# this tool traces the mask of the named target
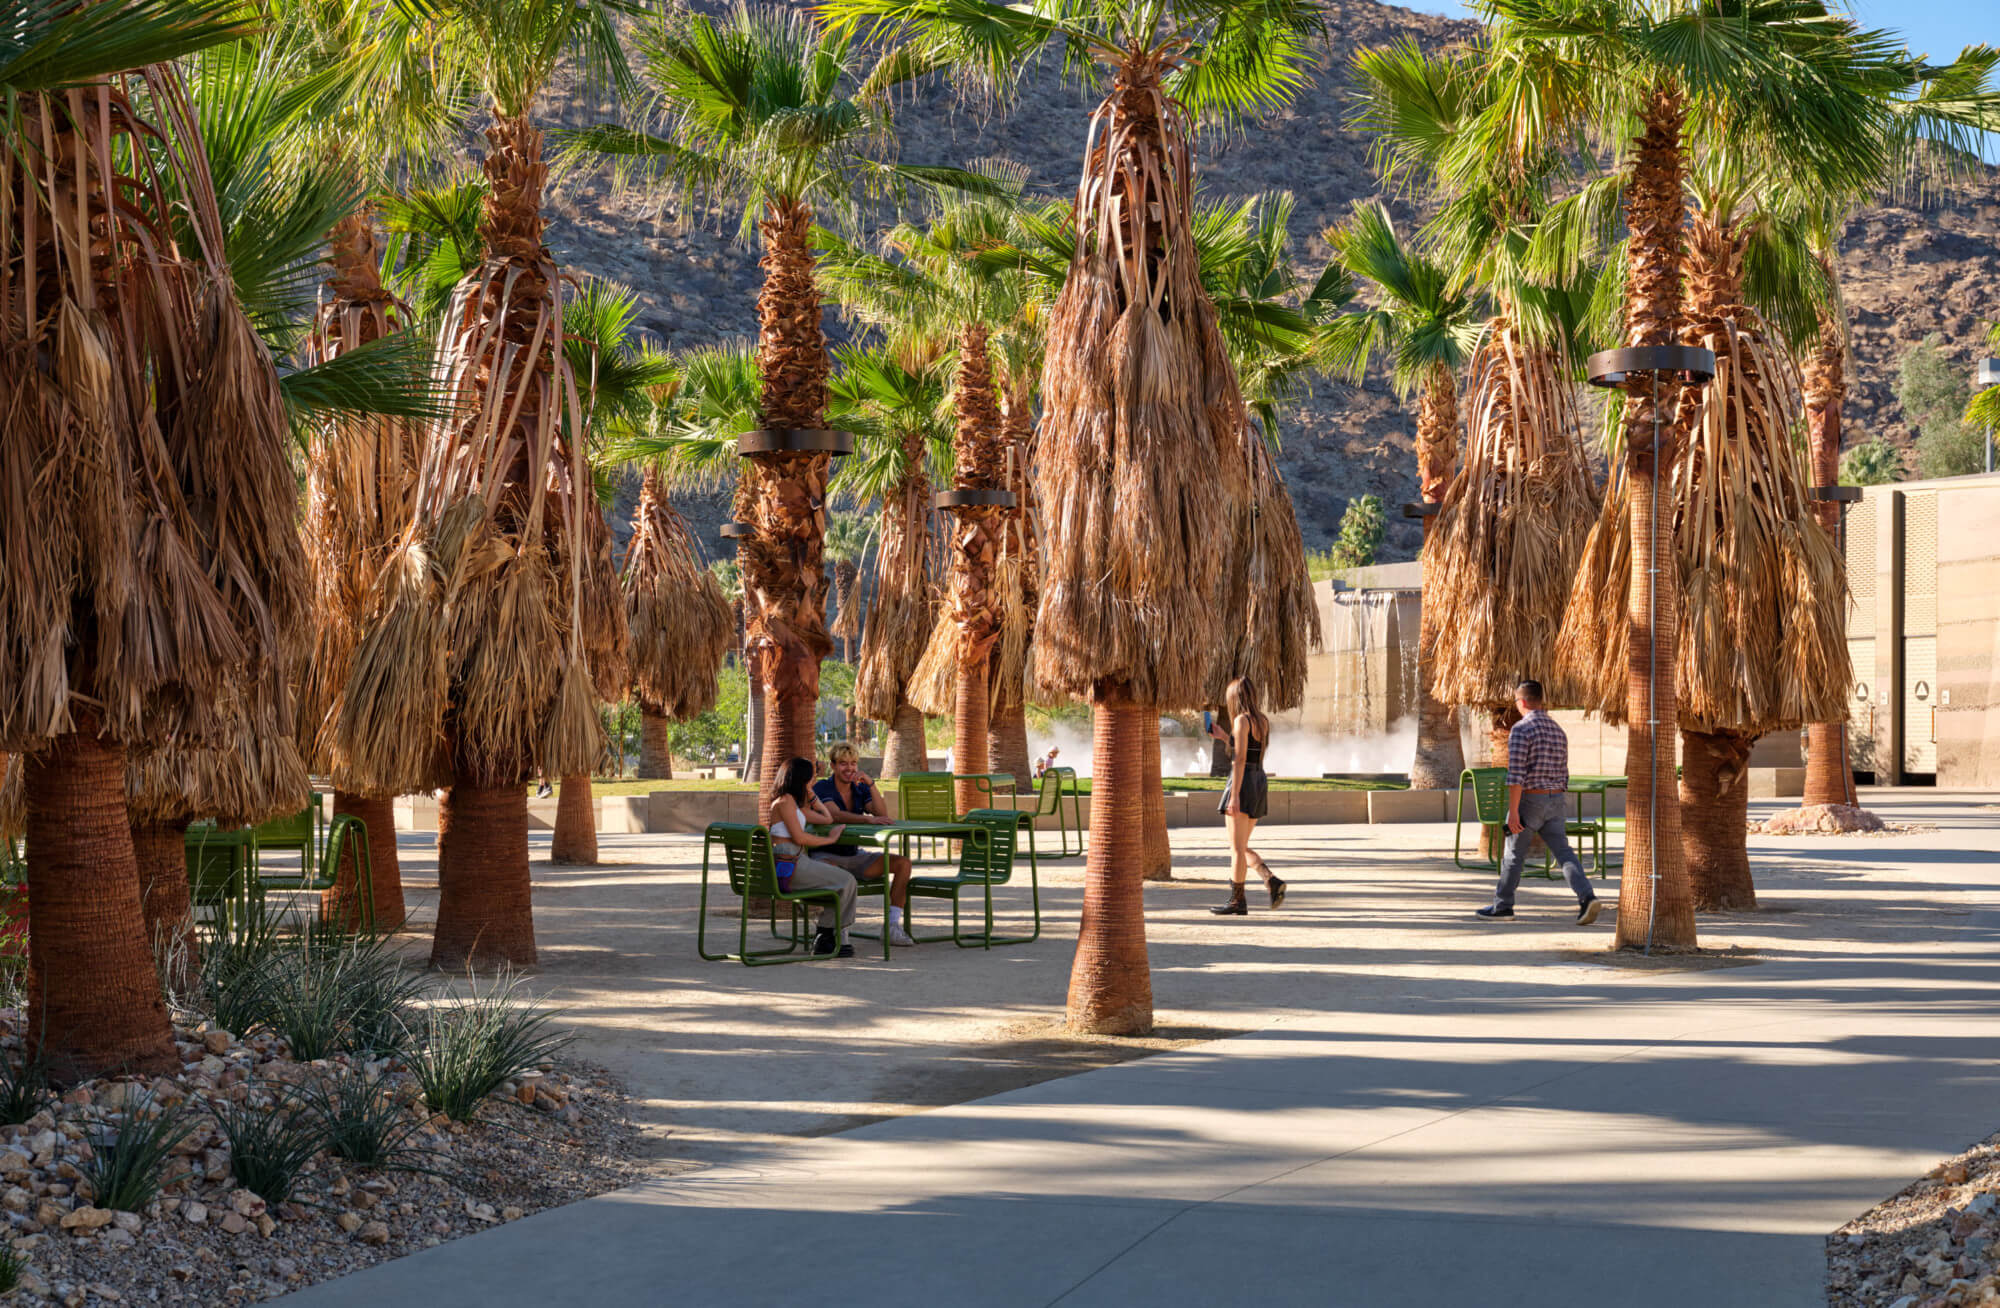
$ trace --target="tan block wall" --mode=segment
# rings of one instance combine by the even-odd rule
[[[1939,491],[1938,782],[1941,786],[1985,788],[2000,787],[2000,487],[1985,486]],[[1928,723],[1906,723],[1906,731],[1927,730]]]

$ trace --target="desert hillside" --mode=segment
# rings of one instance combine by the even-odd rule
[[[2000,316],[2000,175],[1991,173],[1928,207],[1887,202],[1856,217],[1843,242],[1842,276],[1854,323],[1854,389],[1848,412],[1849,442],[1879,431],[1902,446],[1911,440],[1891,390],[1900,351],[1932,331],[1944,334],[1948,349],[1970,367],[1984,324]],[[643,326],[677,348],[753,333],[757,254],[737,239],[734,219],[679,212],[643,195],[617,193],[602,174],[567,175],[552,191],[552,244],[568,266],[630,284],[644,298]],[[1474,25],[1362,0],[1334,0],[1336,19],[1318,89],[1278,119],[1251,131],[1203,140],[1199,161],[1206,189],[1219,195],[1287,188],[1294,196],[1297,257],[1315,267],[1328,253],[1316,234],[1376,190],[1364,138],[1344,125],[1343,73],[1351,51],[1408,35],[1427,45],[1443,45],[1474,31]],[[1392,507],[1387,556],[1410,558],[1418,542],[1415,526],[1396,517],[1393,508],[1415,495],[1411,416],[1378,377],[1358,390],[1321,384],[1282,421],[1283,462],[1309,548],[1330,543],[1348,499],[1372,491]],[[1082,128],[1094,100],[1046,75],[1003,116],[968,108],[944,85],[929,86],[898,106],[906,160],[957,164],[985,156],[1005,156],[1028,167],[1036,190],[1063,194],[1073,185]],[[615,109],[571,94],[557,97],[553,115],[571,126],[601,120]],[[706,539],[721,513],[690,505]]]

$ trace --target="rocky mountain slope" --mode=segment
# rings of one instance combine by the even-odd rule
[[[1889,203],[1864,212],[1848,227],[1841,273],[1854,320],[1854,390],[1847,417],[1850,443],[1877,432],[1906,447],[1911,437],[1892,395],[1897,359],[1906,347],[1934,330],[1969,367],[1985,323],[2000,316],[2000,175],[1991,173],[1929,208]],[[603,172],[580,171],[551,187],[551,244],[569,267],[626,283],[643,298],[642,326],[679,348],[755,332],[756,250],[737,239],[734,217],[680,212],[650,196],[617,191]],[[1365,137],[1345,127],[1344,71],[1352,51],[1407,36],[1433,48],[1468,36],[1476,25],[1361,0],[1333,0],[1334,21],[1317,87],[1290,110],[1253,129],[1203,139],[1197,159],[1205,189],[1222,196],[1285,188],[1295,194],[1295,257],[1316,270],[1329,254],[1318,233],[1347,214],[1353,202],[1377,194]],[[1283,417],[1283,465],[1309,549],[1331,543],[1347,500],[1373,491],[1391,508],[1386,558],[1413,557],[1419,533],[1395,508],[1415,496],[1413,415],[1377,376],[1358,389],[1322,384]],[[1085,121],[1096,100],[1045,74],[1002,116],[966,105],[949,86],[931,85],[906,97],[897,108],[905,160],[954,164],[1002,155],[1028,167],[1034,190],[1065,195],[1074,184]],[[573,91],[552,96],[553,117],[576,126],[616,116],[616,106],[590,102]],[[721,516],[720,503],[690,506],[705,539]],[[830,331],[844,332],[829,312]]]

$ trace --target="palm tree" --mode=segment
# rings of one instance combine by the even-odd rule
[[[587,397],[565,348],[563,278],[542,240],[543,139],[529,112],[559,62],[574,54],[590,76],[623,86],[628,78],[607,7],[570,0],[452,0],[442,9],[452,50],[474,71],[494,111],[483,168],[490,189],[480,219],[486,258],[455,289],[439,339],[439,373],[453,401],[452,413],[425,430],[410,524],[380,574],[344,698],[337,732],[351,767],[372,787],[400,791],[446,787],[439,818],[439,906],[432,965],[531,964],[535,957],[525,784],[531,777],[589,773],[605,749],[596,703],[622,695],[627,631],[587,450]]]
[[[1852,172],[1827,177],[1782,155],[1766,160],[1733,134],[1698,123],[1691,131],[1685,342],[1710,349],[1719,359],[1715,380],[1681,414],[1673,445],[1682,452],[1673,476],[1676,553],[1682,585],[1682,623],[1693,632],[1678,663],[1676,692],[1684,757],[1678,796],[1684,812],[1683,847],[1697,910],[1754,908],[1756,902],[1747,849],[1748,759],[1758,735],[1795,729],[1817,716],[1842,714],[1851,680],[1843,637],[1845,588],[1837,534],[1825,530],[1808,497],[1807,470],[1793,439],[1800,420],[1800,382],[1793,351],[1825,352],[1828,318],[1839,298],[1823,254],[1830,204]],[[1612,722],[1624,717],[1621,648],[1607,648],[1601,634],[1626,604],[1617,575],[1581,589],[1564,646],[1570,664],[1599,672],[1593,697]],[[1609,227],[1602,219],[1573,221],[1569,209],[1609,211],[1619,181],[1614,175],[1552,211],[1536,244],[1560,245],[1572,228]],[[1602,523],[1605,540],[1622,532],[1622,503],[1613,503]],[[1900,130],[1908,109],[1878,115],[1875,131]],[[1859,142],[1859,165],[1883,157],[1873,137]],[[1917,117],[1925,121],[1957,112],[1935,98]]]
[[[835,616],[831,628],[832,634],[843,642],[842,656],[845,661],[853,663],[853,642],[861,635],[862,617],[859,596],[860,568],[866,556],[870,532],[864,519],[853,513],[838,513],[829,518],[826,533],[826,555],[833,571],[833,608]]]
[[[1381,302],[1373,308],[1335,318],[1325,327],[1325,347],[1336,369],[1358,384],[1377,351],[1391,355],[1391,379],[1399,394],[1420,393],[1416,438],[1420,498],[1427,504],[1441,504],[1457,458],[1458,396],[1457,373],[1470,359],[1479,337],[1481,314],[1464,278],[1402,242],[1384,206],[1359,203],[1345,226],[1328,230],[1326,237],[1349,272],[1380,287]],[[1409,782],[1413,789],[1447,789],[1457,785],[1463,762],[1455,711],[1432,695],[1431,661],[1437,640],[1439,606],[1427,593],[1422,609],[1418,650],[1418,739]],[[1425,518],[1426,540],[1432,528]]]
[[[1538,94],[1496,97],[1479,130],[1466,134],[1468,151],[1506,141],[1519,157],[1581,128],[1612,138],[1638,127],[1620,161],[1626,218],[1624,334],[1629,347],[1672,348],[1685,340],[1686,129],[1690,119],[1725,130],[1737,147],[1831,178],[1878,174],[1864,159],[1871,133],[1871,106],[1854,87],[1880,79],[1886,46],[1806,0],[1481,0],[1509,74]],[[1675,742],[1660,729],[1678,720],[1674,673],[1680,655],[1678,579],[1672,566],[1672,516],[1661,512],[1661,482],[1676,453],[1673,443],[1681,408],[1691,402],[1681,370],[1622,369],[1623,491],[1629,505],[1630,570],[1627,672],[1629,831],[1616,938],[1621,947],[1693,948],[1696,941],[1692,894],[1681,849],[1681,811],[1671,785]]]
[[[1069,1023],[1078,1030],[1125,1033],[1149,1030],[1153,1018],[1142,900],[1144,760],[1160,706],[1194,706],[1206,699],[1206,667],[1185,656],[1224,639],[1222,568],[1213,543],[1227,534],[1249,478],[1242,454],[1247,417],[1211,302],[1200,282],[1191,228],[1194,188],[1191,131],[1200,117],[1249,117],[1288,102],[1303,81],[1307,42],[1322,23],[1322,6],[1307,1],[1125,4],[1096,0],[1017,8],[966,5],[956,0],[832,0],[822,8],[839,31],[870,24],[899,33],[908,63],[957,67],[1004,88],[1044,46],[1062,45],[1068,66],[1111,81],[1091,120],[1075,207],[1076,254],[1050,321],[1035,488],[1048,525],[1033,672],[1042,687],[1092,701],[1095,733],[1092,829],[1083,920],[1069,991]]]
[[[271,355],[255,332],[230,276],[206,156],[171,60],[248,35],[235,7],[197,3],[32,8],[6,32],[0,87],[11,103],[4,136],[13,206],[0,299],[0,379],[11,417],[0,440],[0,501],[25,508],[0,520],[0,549],[9,577],[0,597],[0,748],[25,754],[22,783],[30,900],[29,1053],[60,1079],[172,1070],[177,1058],[146,931],[125,795],[128,748],[222,732],[220,699],[248,667],[283,694],[305,608],[304,566],[293,526],[287,419]],[[61,234],[92,231],[88,249]]]
[[[813,754],[820,662],[832,649],[825,622],[824,521],[830,458],[808,435],[825,429],[829,370],[811,236],[816,213],[846,220],[862,191],[947,176],[949,170],[915,168],[882,161],[891,136],[887,92],[915,71],[893,60],[862,67],[851,39],[789,11],[739,5],[720,19],[678,8],[645,18],[638,29],[654,133],[606,125],[578,137],[578,148],[611,154],[670,178],[689,196],[704,195],[742,207],[744,233],[754,228],[763,240],[765,278],[758,300],[759,427],[777,432],[778,449],[756,454],[741,483],[751,534],[741,548],[754,676],[764,685],[767,714],[763,778],[767,783],[788,757]]]
[[[610,458],[640,464],[658,478],[657,502],[671,511],[665,497],[677,490],[712,491],[731,486],[737,521],[749,518],[754,494],[749,465],[734,456],[734,434],[754,425],[761,382],[755,348],[745,341],[685,350],[672,356],[669,377],[654,389],[653,404],[617,429],[609,445]],[[736,559],[715,562],[709,568],[731,613],[727,645],[736,644],[747,668],[750,664],[750,634],[743,581],[744,544],[739,540]],[[755,675],[749,677],[743,778],[758,776],[759,742],[765,716],[763,684]],[[666,726],[663,718],[657,733],[663,740]]]
[[[2000,53],[1989,46],[1967,47],[1953,64],[1939,70],[1917,61],[1911,69],[1912,83],[1889,99],[1894,155],[1890,179],[1930,187],[1950,184],[1962,171],[1979,166],[1982,155],[1968,129],[1995,118],[1993,81]],[[1814,485],[1833,487],[1841,472],[1842,416],[1847,390],[1847,318],[1838,283],[1836,254],[1838,239],[1857,198],[1822,192],[1804,206],[1816,262],[1830,295],[1818,305],[1815,340],[1801,361],[1808,441]],[[1803,805],[1857,805],[1847,739],[1847,717],[1809,724]],[[1824,529],[1837,540],[1842,539],[1841,508],[1836,501],[1824,500],[1814,505]]]
[[[944,396],[951,358],[934,340],[920,337],[894,340],[874,348],[841,350],[832,389],[841,421],[857,434],[857,454],[842,467],[835,488],[858,502],[879,504],[874,588],[864,629],[856,683],[857,712],[886,724],[883,778],[929,768],[923,714],[911,701],[937,608],[929,524],[933,473],[950,465],[952,418]]]
[[[363,201],[332,226],[324,285],[299,360],[312,367],[352,368],[376,354],[417,359],[428,374],[428,342],[407,330],[417,323],[410,306],[385,284],[385,272],[396,262],[376,234],[377,188],[409,162],[444,144],[457,130],[471,88],[433,58],[441,31],[434,12],[424,8],[300,3],[280,7],[309,67],[289,78],[266,77],[271,89],[307,82],[315,66],[344,70],[342,92],[309,100],[299,147],[330,175],[345,178]],[[423,420],[435,414],[333,411],[318,420],[307,443],[305,538],[316,616],[310,660],[298,688],[298,742],[312,770],[332,778],[334,815],[358,819],[366,830],[371,902],[377,922],[399,924],[405,913],[391,792],[359,785],[338,750],[335,726],[369,596],[395,539],[409,520]],[[354,852],[343,864],[333,893],[358,926],[361,900],[353,891],[361,856]],[[442,280],[445,295],[463,268]]]
[[[1487,287],[1495,306],[1473,358],[1465,401],[1466,454],[1425,529],[1423,604],[1434,616],[1421,649],[1429,707],[1468,705],[1490,714],[1489,763],[1504,764],[1516,684],[1526,676],[1542,680],[1552,703],[1575,703],[1571,690],[1554,677],[1548,660],[1596,502],[1577,417],[1573,374],[1580,371],[1592,273],[1571,270],[1566,283],[1545,284],[1523,274],[1523,249],[1543,224],[1551,188],[1568,170],[1567,153],[1553,149],[1519,162],[1497,149],[1472,161],[1477,166],[1444,172],[1453,150],[1506,86],[1491,70],[1491,47],[1481,40],[1433,54],[1406,40],[1355,55],[1359,105],[1351,122],[1374,135],[1373,162],[1385,185],[1416,192],[1435,209],[1423,235],[1434,257]],[[1496,853],[1503,834],[1496,825],[1483,832],[1486,852]],[[1452,785],[1450,756],[1430,776]]]

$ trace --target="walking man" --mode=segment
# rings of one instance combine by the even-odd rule
[[[1601,909],[1580,862],[1566,839],[1568,771],[1566,734],[1544,709],[1541,683],[1526,679],[1517,685],[1516,704],[1523,716],[1509,731],[1507,779],[1508,807],[1505,851],[1494,903],[1475,912],[1485,920],[1506,920],[1514,918],[1514,900],[1532,841],[1531,834],[1539,834],[1561,866],[1567,883],[1580,901],[1576,921],[1584,926],[1595,922]]]

